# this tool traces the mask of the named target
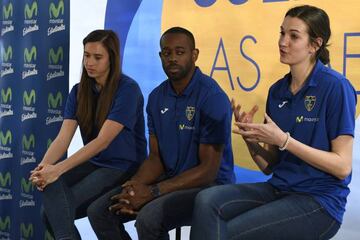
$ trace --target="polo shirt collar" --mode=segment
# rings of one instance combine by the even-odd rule
[[[320,60],[317,60],[317,61],[312,71],[308,77],[303,87],[299,92],[299,93],[308,88],[309,87],[316,87],[318,83],[319,80],[318,75],[325,66],[324,65]],[[286,82],[285,80],[284,83],[281,88],[281,92],[284,93],[284,96],[281,96],[288,99],[292,98],[292,94],[290,91],[290,85],[291,77],[291,73],[289,73],[285,75]]]
[[[180,96],[186,96],[190,94],[195,87],[196,83],[201,75],[202,74],[201,70],[197,67],[196,67],[192,77],[190,81]],[[168,80],[167,89],[169,94],[173,96],[179,96],[174,90],[169,79]]]

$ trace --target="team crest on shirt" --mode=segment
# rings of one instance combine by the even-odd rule
[[[314,108],[316,101],[316,96],[305,96],[305,100],[304,101],[305,107],[309,112],[312,111],[313,107]]]
[[[187,106],[186,111],[186,116],[189,122],[190,121],[193,119],[193,118],[195,114],[195,107],[191,106]]]

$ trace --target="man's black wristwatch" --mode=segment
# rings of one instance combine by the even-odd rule
[[[150,188],[151,195],[155,198],[159,197],[161,195],[159,187],[157,184],[153,184],[155,185],[151,185]]]

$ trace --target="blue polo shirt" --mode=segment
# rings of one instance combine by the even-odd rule
[[[218,172],[216,183],[221,184],[232,183],[236,180],[233,171],[233,157],[231,145],[231,106],[228,98],[224,91],[220,88],[216,81],[202,73],[198,67],[195,72],[190,82],[181,95],[177,95],[173,89],[169,80],[165,81],[153,90],[149,96],[147,107],[149,134],[157,136],[161,159],[163,163],[168,177],[172,177],[180,174],[185,171],[199,165],[199,144],[224,144],[224,150],[221,162],[221,166]]]
[[[350,83],[345,77],[331,69],[323,65],[322,61],[318,61],[304,86],[298,93],[294,95],[289,91],[289,87],[291,78],[290,73],[277,82],[270,88],[267,102],[267,113],[280,128],[284,131],[288,131],[294,139],[314,148],[326,151],[331,151],[331,141],[341,135],[349,135],[354,136],[356,104],[357,98],[355,90]],[[345,179],[341,180],[308,164],[287,151],[279,152],[280,161],[273,169],[273,175],[269,182],[277,188],[283,191],[291,191],[305,193],[312,195],[328,212],[331,216],[341,223],[345,212],[346,198],[350,191],[348,185],[351,179],[351,175]]]
[[[90,160],[90,162],[99,166],[120,169],[125,171],[130,168],[138,167],[147,156],[143,109],[144,99],[138,84],[133,80],[125,75],[122,75],[109,112],[107,118],[107,119],[118,122],[124,126],[122,130],[113,140],[108,147]],[[78,83],[72,89],[67,100],[64,113],[64,119],[72,119],[76,120],[76,118]],[[93,139],[87,139],[81,131],[81,133],[84,145],[85,145]],[[94,86],[93,91],[93,97],[97,98],[100,94]],[[95,136],[97,136],[100,129],[94,129]]]

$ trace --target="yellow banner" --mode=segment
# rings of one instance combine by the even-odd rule
[[[345,75],[352,83],[356,90],[360,93],[360,1],[356,0],[272,0],[184,0],[178,1],[164,0],[162,22],[162,31],[174,26],[181,26],[190,30],[195,36],[196,44],[200,51],[200,55],[197,64],[203,72],[212,76],[228,94],[229,98],[233,98],[242,105],[244,110],[250,110],[253,105],[257,104],[261,107],[255,119],[256,123],[262,121],[268,89],[274,82],[281,78],[289,71],[288,66],[280,63],[279,59],[278,42],[280,27],[285,14],[288,9],[297,5],[309,4],[324,9],[330,17],[332,36],[330,40],[330,67]],[[233,148],[236,164],[246,168],[257,169],[250,157],[243,141],[239,135],[233,135]],[[357,117],[360,111],[360,104],[357,104]]]

